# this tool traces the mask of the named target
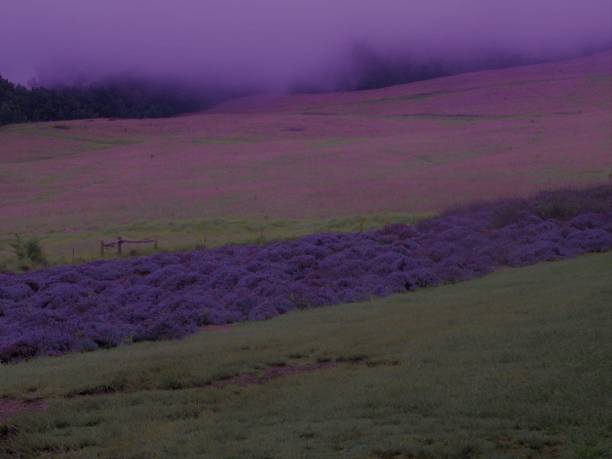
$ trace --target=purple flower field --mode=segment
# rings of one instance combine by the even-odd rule
[[[392,225],[380,230],[360,233],[317,234],[293,240],[260,245],[227,246],[222,248],[58,267],[24,274],[0,274],[0,361],[5,363],[41,355],[51,355],[113,347],[128,342],[179,338],[194,332],[202,325],[267,319],[291,310],[351,302],[471,279],[488,273],[500,266],[519,266],[612,249],[612,187],[599,187],[581,191],[546,192],[530,199],[480,204],[452,211],[414,226]]]

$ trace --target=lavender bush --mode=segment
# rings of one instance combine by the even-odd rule
[[[7,362],[39,356],[112,347],[127,342],[178,338],[194,332],[202,325],[267,319],[297,308],[307,308],[363,300],[482,276],[499,266],[519,266],[574,256],[583,253],[610,250],[612,246],[612,187],[601,187],[587,190],[544,193],[532,199],[503,201],[454,210],[414,226],[391,225],[380,230],[360,233],[316,234],[296,240],[260,245],[229,246],[217,249],[99,262],[42,270],[19,275],[0,275],[0,361]]]

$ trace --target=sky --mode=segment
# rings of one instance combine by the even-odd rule
[[[467,59],[492,50],[500,50],[535,57],[574,55],[586,47],[612,44],[612,0],[223,0],[2,0],[0,7],[0,75],[23,84],[34,78],[44,82],[69,83],[83,78],[93,80],[120,74],[131,74],[156,79],[177,79],[201,84],[221,83],[283,92],[297,81],[322,81],[350,67],[351,50],[358,42],[384,54],[435,59]]]

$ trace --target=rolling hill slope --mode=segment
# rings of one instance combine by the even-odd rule
[[[183,219],[231,218],[316,220],[357,215],[433,213],[452,205],[477,199],[530,194],[543,189],[606,183],[612,170],[612,51],[570,61],[467,74],[370,91],[332,94],[250,98],[229,102],[209,112],[163,120],[95,120],[17,125],[0,128],[0,239],[16,231],[53,235],[94,234],[138,222],[171,222]]]
[[[610,314],[612,253],[500,272],[479,280],[362,303],[292,313],[270,321],[244,323],[228,328],[213,329],[175,342],[144,343],[103,351],[40,359],[0,368],[0,457],[88,457],[282,458],[513,458],[608,458],[612,447],[612,399]],[[34,400],[23,405],[34,412],[2,418],[2,405],[9,406],[13,398]]]

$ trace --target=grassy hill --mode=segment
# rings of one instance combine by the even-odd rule
[[[499,272],[479,280],[362,303],[292,313],[269,321],[244,323],[227,328],[211,329],[181,341],[130,345],[106,351],[42,359],[0,367],[0,396],[37,400],[24,406],[37,411],[0,421],[0,457],[110,457],[342,458],[526,458],[530,457],[607,458],[612,452],[611,398],[612,380],[611,299],[612,253]]]
[[[0,129],[0,261],[12,258],[7,245],[15,232],[39,236],[54,263],[97,257],[99,239],[121,236],[134,238],[157,236],[165,249],[290,237],[321,229],[348,229],[394,221],[410,221],[453,205],[478,199],[530,194],[543,189],[607,182],[612,169],[611,52],[607,52],[576,60],[459,75],[377,90],[337,94],[247,98],[230,102],[206,113],[161,120],[92,120],[6,126]]]

